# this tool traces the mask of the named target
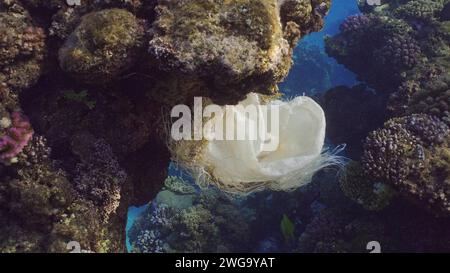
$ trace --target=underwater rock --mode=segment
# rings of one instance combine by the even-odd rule
[[[158,1],[156,19],[153,24],[152,35],[148,50],[162,71],[182,73],[197,76],[208,82],[211,91],[211,99],[220,103],[234,104],[245,97],[248,92],[258,92],[266,94],[272,94],[277,91],[275,84],[281,81],[287,74],[291,66],[291,58],[294,42],[290,44],[284,37],[282,21],[291,22],[289,30],[293,33],[292,24],[296,24],[301,36],[321,27],[323,14],[316,12],[320,5],[316,2],[267,0],[263,1],[251,0],[241,0],[225,1],[221,0],[181,1],[173,0],[169,1]],[[297,13],[293,14],[291,9],[283,9],[288,5],[299,5],[304,8],[296,9]],[[326,12],[330,1],[322,1],[322,11]]]
[[[96,206],[102,209],[102,220],[107,221],[112,213],[115,213],[120,203],[121,193],[121,188],[127,179],[127,174],[120,166],[108,143],[101,139],[92,138],[90,143],[83,142],[83,149],[90,149],[90,154],[82,157],[82,162],[77,164],[75,172],[74,185],[75,190],[82,196],[93,201]],[[77,147],[72,150],[76,151]]]
[[[109,81],[123,72],[136,62],[143,44],[144,29],[140,22],[135,18],[133,14],[121,9],[110,9],[88,14],[83,17],[80,24],[68,38],[59,52],[59,59],[61,67],[66,73],[87,83],[100,83]]]

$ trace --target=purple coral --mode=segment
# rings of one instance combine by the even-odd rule
[[[368,16],[360,14],[356,15],[354,15],[348,16],[340,26],[340,31],[342,32],[353,31],[358,29],[369,24],[370,20]]]
[[[11,126],[7,129],[5,134],[0,137],[0,161],[4,162],[8,162],[22,152],[27,145],[31,139],[33,135],[33,131],[31,125],[29,121],[24,115],[19,112],[13,112],[11,116]]]
[[[46,37],[43,29],[38,27],[37,27],[30,26],[26,27],[23,33],[23,38],[22,51],[24,55],[31,55],[34,53],[38,53],[39,58],[42,58],[43,48],[44,50],[45,44],[45,39]]]
[[[376,54],[380,59],[383,65],[394,68],[395,70],[399,70],[410,69],[420,62],[421,57],[422,53],[420,46],[417,41],[413,38],[407,35],[395,35],[386,41],[385,46]]]

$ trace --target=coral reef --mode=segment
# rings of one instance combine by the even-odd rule
[[[347,32],[356,31],[362,29],[366,25],[370,24],[370,20],[369,17],[363,14],[359,14],[357,15],[352,15],[346,18],[339,28],[341,32]]]
[[[323,6],[317,2],[265,0],[267,1],[245,0],[222,1],[224,0],[178,1],[158,1],[156,19],[153,24],[153,30],[148,50],[155,60],[158,67],[164,71],[181,73],[195,76],[205,80],[213,93],[209,91],[209,95],[215,102],[224,103],[224,98],[229,103],[233,104],[244,98],[247,93],[255,91],[267,94],[272,94],[277,91],[275,84],[285,77],[291,66],[292,49],[299,37],[318,29],[323,25],[322,18],[328,7],[330,1],[322,1]],[[298,33],[298,37],[289,43],[285,38],[285,32],[280,21],[284,23],[291,36],[293,32]],[[319,8],[323,10],[322,14],[315,12]]]
[[[360,4],[363,14],[349,17],[341,27],[341,33],[327,40],[327,52],[348,68],[358,74],[359,79],[365,82],[375,90],[370,102],[383,101],[385,106],[377,110],[388,113],[384,116],[385,124],[371,133],[367,131],[360,136],[368,135],[364,143],[362,156],[353,157],[358,163],[351,163],[346,171],[351,177],[345,176],[341,179],[342,190],[352,199],[367,209],[373,208],[363,204],[374,197],[366,187],[379,183],[394,188],[399,194],[394,199],[404,199],[411,203],[411,211],[426,209],[432,216],[449,217],[448,197],[449,103],[448,91],[450,58],[449,37],[450,30],[445,17],[449,4],[448,0],[415,0],[401,1],[387,0],[375,7],[370,7],[362,0]],[[355,139],[351,145],[357,144]]]
[[[93,201],[96,206],[102,208],[104,214],[102,217],[105,221],[108,219],[110,214],[115,212],[119,205],[122,185],[126,182],[127,176],[124,170],[122,170],[110,146],[103,140],[100,139],[98,140],[93,140],[92,147],[88,144],[84,143],[83,149],[89,149],[91,152],[87,158],[83,158],[83,161],[76,166],[76,174],[74,180],[74,187],[78,194]]]
[[[135,222],[128,234],[133,247],[133,252],[153,253],[164,252],[192,252],[196,253],[213,252],[235,252],[250,248],[250,220],[242,212],[239,203],[217,190],[212,188],[203,190],[199,195],[192,195],[194,205],[184,208],[158,201],[153,201],[143,213]],[[188,183],[177,177],[169,177],[165,183],[183,185],[190,188]],[[174,192],[174,202],[182,201],[183,193]]]
[[[0,4],[0,35],[1,39],[0,44],[0,82],[8,87],[14,92],[19,92],[32,86],[42,74],[46,49],[45,43],[46,37],[44,29],[35,25],[27,10],[14,1],[3,1]]]
[[[372,213],[347,206],[342,205],[332,208],[325,209],[313,218],[308,224],[298,240],[297,251],[301,252],[352,253],[367,253],[371,251],[368,244],[373,241],[379,244],[381,253],[429,252],[433,253],[440,252],[447,253],[449,249],[448,242],[449,238],[447,230],[450,223],[447,219],[437,219],[429,214],[414,210],[404,203],[398,203],[381,212]]]
[[[10,120],[7,118],[2,119],[2,127],[8,127],[0,138],[0,161],[3,163],[10,163],[15,160],[15,157],[20,154],[27,145],[33,135],[33,130],[28,120],[21,113],[17,112],[12,112]]]
[[[425,202],[425,207],[429,207],[432,213],[446,215],[450,210],[448,198],[449,160],[449,151],[448,144],[450,131],[447,125],[435,117],[424,115],[412,115],[406,117],[393,119],[387,122],[383,128],[370,134],[365,143],[365,151],[362,161],[365,171],[369,176],[396,187],[401,193],[419,202]]]
[[[274,0],[154,1],[127,0],[107,1],[88,0],[78,1],[48,0],[0,0],[0,137],[1,143],[0,182],[0,252],[65,252],[68,241],[78,241],[84,250],[99,252],[125,252],[125,227],[127,208],[132,205],[141,205],[152,199],[163,186],[170,158],[166,145],[165,110],[175,103],[189,101],[197,94],[209,97],[224,104],[233,103],[252,91],[268,94],[276,93],[276,84],[284,78],[290,69],[292,51],[299,37],[321,28],[330,1],[278,1]],[[210,223],[196,217],[196,213],[211,214],[201,202],[192,209],[177,216],[191,237],[199,240],[198,227],[208,230]],[[183,192],[188,199],[193,189],[167,182],[166,188]],[[206,241],[188,246],[192,251],[212,248]],[[284,2],[297,7],[295,13],[283,6]],[[231,222],[225,228],[240,228]],[[156,234],[148,233],[140,238],[150,238]],[[173,246],[180,251],[185,246]],[[188,240],[179,243],[190,245]],[[214,225],[223,220],[219,217]]]
[[[396,71],[400,71],[407,70],[413,68],[416,64],[420,62],[421,54],[421,49],[419,45],[413,38],[406,36],[397,34],[390,38],[385,41],[385,45],[378,51],[374,52],[376,58],[380,61],[382,66],[392,68]]]
[[[438,117],[448,125],[450,125],[450,89],[449,91],[450,76],[448,66],[450,63],[448,58],[438,59],[435,63],[417,68],[413,75],[411,76],[398,87],[397,91],[392,94],[389,99],[388,110],[395,116],[401,116],[420,113],[424,113]]]
[[[376,211],[381,210],[388,206],[393,198],[395,193],[391,186],[379,182],[373,181],[365,175],[364,170],[359,162],[350,162],[346,167],[345,174],[340,179],[340,186],[345,195],[366,209],[372,211]]]

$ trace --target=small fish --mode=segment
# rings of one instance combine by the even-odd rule
[[[295,227],[293,223],[288,217],[285,213],[282,218],[280,228],[281,226],[281,231],[286,241],[287,242],[292,241],[294,238],[294,233]]]

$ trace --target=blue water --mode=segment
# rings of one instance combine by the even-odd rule
[[[294,65],[290,73],[284,82],[279,85],[281,90],[286,96],[307,95],[313,95],[324,92],[333,87],[340,85],[345,85],[352,86],[357,83],[356,76],[342,66],[336,63],[334,59],[327,56],[324,50],[324,38],[328,35],[336,35],[339,31],[339,26],[344,19],[349,15],[360,13],[355,0],[333,0],[330,12],[325,19],[325,25],[322,31],[310,34],[301,40],[294,53]],[[147,205],[140,207],[130,207],[128,211],[128,219],[126,229],[127,233],[134,221],[145,209]],[[188,181],[192,180],[171,164],[169,168],[169,175],[177,176],[181,176]],[[302,51],[306,48],[310,49],[313,54],[302,54]],[[132,249],[127,236],[126,244],[129,252]],[[323,78],[324,72],[328,76],[324,82]],[[318,73],[311,73],[315,71]]]
[[[293,67],[285,81],[279,85],[280,89],[287,97],[291,97],[305,94],[311,96],[322,93],[336,86],[343,85],[352,86],[357,84],[356,75],[337,63],[335,59],[327,56],[324,46],[324,38],[327,36],[332,36],[339,33],[339,27],[343,20],[348,16],[360,13],[356,0],[333,0],[330,12],[325,18],[325,25],[322,31],[309,34],[300,41],[294,52],[294,63]]]

